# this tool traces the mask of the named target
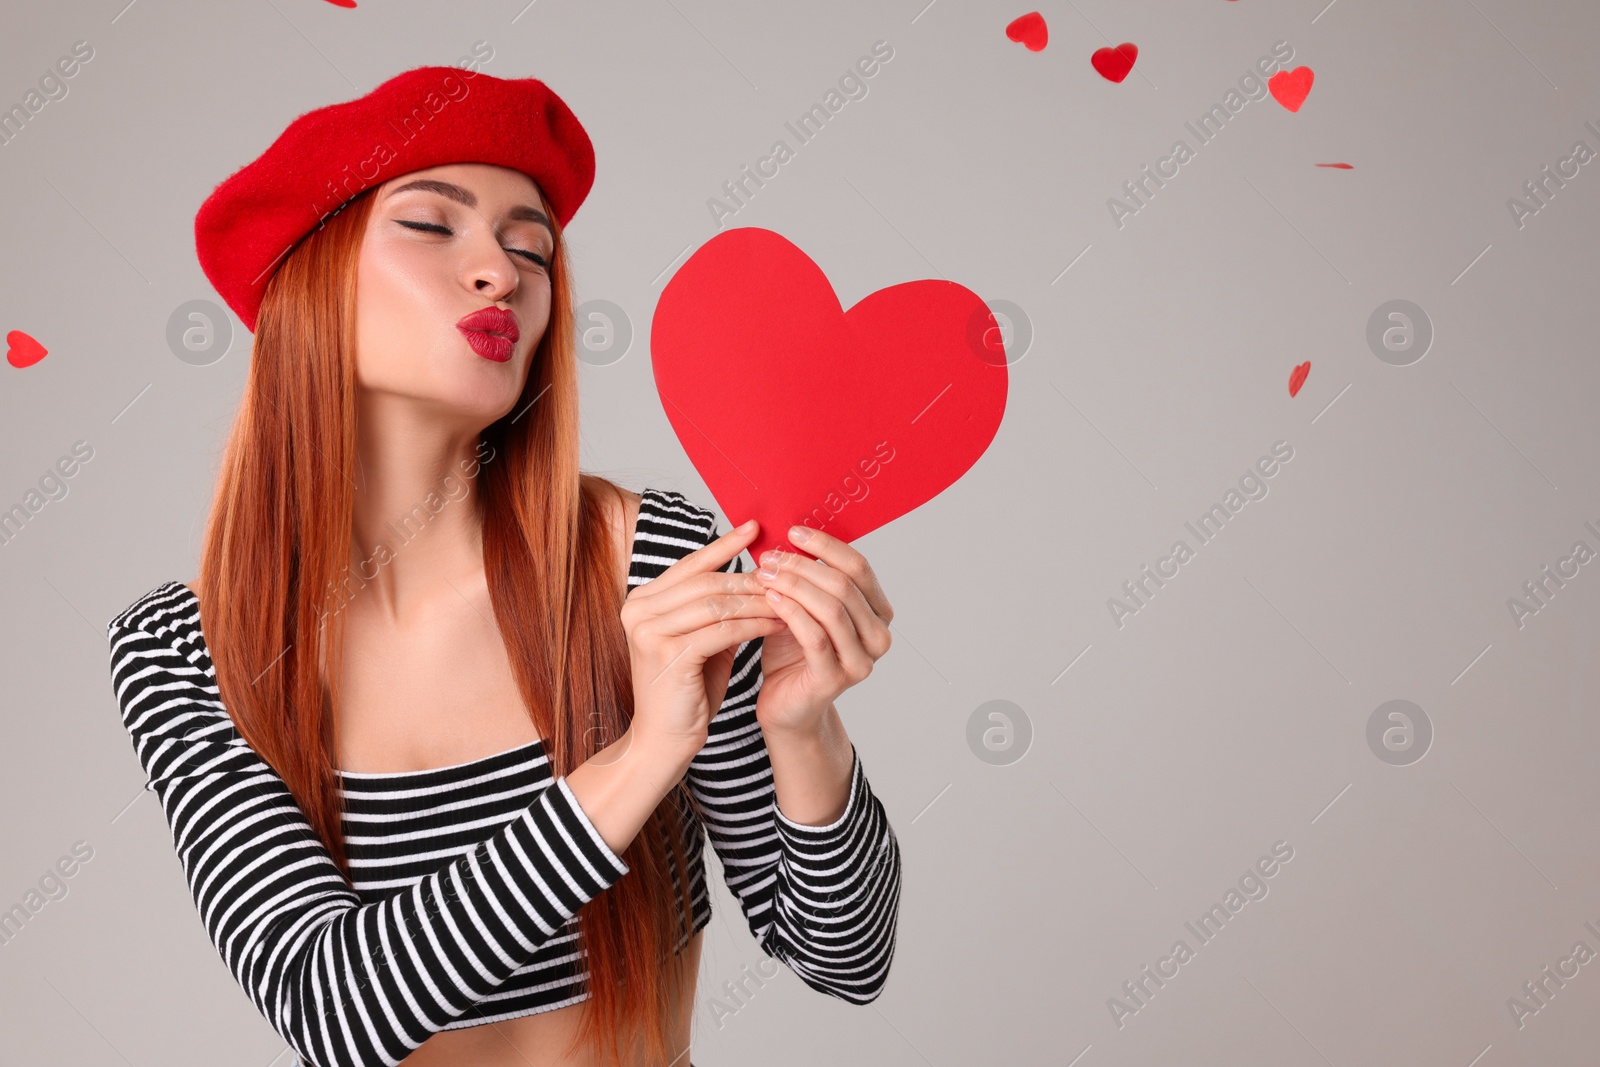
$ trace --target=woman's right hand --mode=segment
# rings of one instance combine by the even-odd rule
[[[661,575],[629,591],[620,612],[632,663],[634,706],[630,732],[650,748],[679,753],[686,762],[706,744],[710,722],[724,699],[736,649],[744,642],[779,632],[786,625],[766,599],[764,586],[753,573],[727,573],[717,570],[746,548],[760,528],[755,519],[673,562]]]

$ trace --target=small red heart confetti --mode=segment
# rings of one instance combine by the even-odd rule
[[[1346,163],[1318,163],[1314,165],[1318,167],[1346,169],[1353,169],[1353,165]]]
[[[1104,78],[1115,83],[1120,83],[1132,69],[1138,55],[1138,47],[1132,43],[1124,42],[1114,49],[1107,47],[1095,51],[1091,57],[1091,62],[1094,67]]]
[[[1272,76],[1268,82],[1269,91],[1280,104],[1291,112],[1297,112],[1310,92],[1314,78],[1314,71],[1305,65],[1290,71],[1280,71]]]
[[[1295,367],[1290,376],[1288,385],[1291,398],[1297,395],[1308,376],[1311,364],[1309,360]]]
[[[326,1],[336,6],[347,8],[355,8],[357,5],[356,0],[328,0]]]
[[[44,346],[25,332],[18,330],[9,331],[6,338],[8,347],[7,360],[10,365],[19,369],[31,366],[42,360],[48,353]]]
[[[1048,36],[1047,24],[1040,12],[1034,11],[1017,18],[1007,25],[1005,32],[1010,40],[1021,43],[1029,50],[1037,52],[1046,47]]]

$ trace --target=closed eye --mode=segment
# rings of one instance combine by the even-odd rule
[[[405,220],[395,220],[401,225],[418,230],[440,233],[446,235],[453,235],[453,231],[442,225]],[[548,269],[550,265],[548,260],[530,251],[516,248],[505,248],[506,251],[522,256],[542,267]]]

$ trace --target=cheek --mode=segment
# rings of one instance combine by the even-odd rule
[[[511,304],[522,327],[518,348],[528,352],[530,360],[548,327],[553,302],[551,283],[548,276],[540,272],[524,272],[518,293],[513,297]]]
[[[364,251],[358,266],[356,293],[356,356],[358,376],[364,385],[401,382],[429,363],[428,353],[450,340],[454,325],[447,308],[441,306],[448,291],[447,279],[430,277],[425,258],[406,254],[405,248],[379,248]]]

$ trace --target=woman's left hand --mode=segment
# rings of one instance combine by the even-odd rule
[[[774,577],[755,572],[767,591],[767,601],[787,627],[762,639],[762,686],[757,699],[756,717],[763,729],[801,732],[818,729],[836,697],[871,674],[875,661],[888,651],[892,642],[888,625],[894,613],[871,566],[862,554],[846,542],[810,527],[796,527],[790,531],[790,541],[818,558],[772,549],[757,560],[758,568],[767,568],[771,556],[777,573]]]

